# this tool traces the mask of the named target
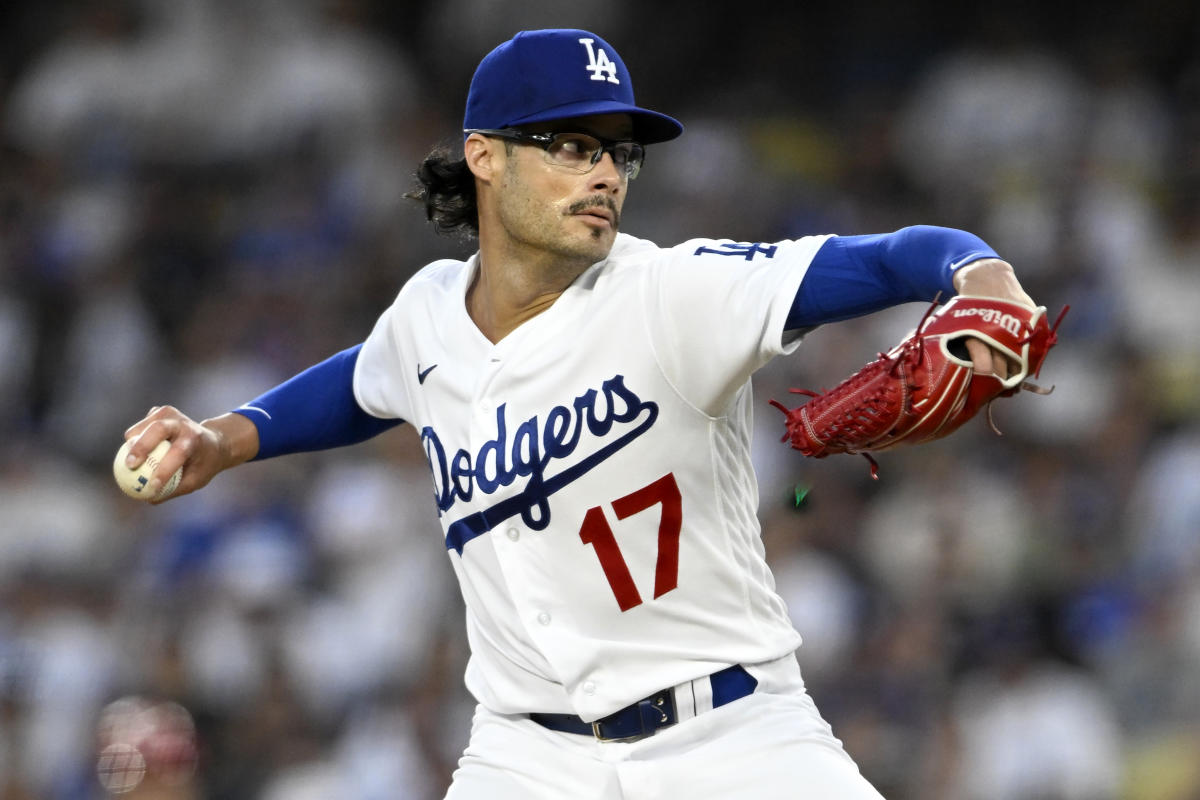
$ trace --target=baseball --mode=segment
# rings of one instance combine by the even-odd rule
[[[151,497],[146,491],[155,469],[170,447],[170,442],[166,440],[159,443],[138,468],[132,470],[126,466],[125,460],[133,440],[124,443],[118,451],[113,463],[113,474],[118,485],[124,493],[133,498],[147,501],[167,498],[177,487],[182,475],[182,467],[171,476],[157,495]]]

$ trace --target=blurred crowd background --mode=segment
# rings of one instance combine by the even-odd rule
[[[443,547],[417,436],[406,426],[354,448],[246,465],[187,498],[150,508],[118,493],[109,470],[124,429],[154,405],[172,403],[197,419],[222,413],[327,355],[361,341],[406,278],[432,258],[471,253],[472,243],[435,236],[406,199],[416,163],[435,142],[455,139],[470,74],[484,53],[522,28],[561,26],[594,29],[617,47],[632,71],[640,102],[684,120],[684,138],[652,149],[626,206],[625,230],[669,245],[698,234],[758,242],[818,233],[874,233],[920,223],[963,227],[987,238],[1052,314],[1071,306],[1040,381],[1057,391],[997,402],[998,438],[978,419],[947,441],[881,456],[878,482],[856,456],[807,461],[777,443],[781,419],[765,402],[792,387],[826,388],[896,341],[924,311],[917,304],[816,330],[795,356],[775,362],[756,378],[763,537],[804,644],[798,652],[812,695],[865,773],[891,800],[1196,800],[1200,787],[1200,11],[1188,0],[1129,3],[726,3],[522,0],[84,0],[6,4],[0,14],[0,800],[87,800],[133,786],[126,796],[278,800],[440,798],[467,735],[472,705],[463,688],[462,606]],[[158,703],[187,718],[184,733],[110,721]],[[174,744],[107,753],[97,772],[103,737],[131,727]]]

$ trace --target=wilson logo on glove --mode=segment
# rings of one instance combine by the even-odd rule
[[[953,314],[956,318],[974,315],[979,315],[986,323],[992,323],[1004,328],[1013,336],[1019,336],[1024,319],[990,308],[983,309],[975,308],[956,309]]]
[[[769,402],[785,414],[786,431],[782,439],[807,456],[819,458],[836,453],[860,453],[870,462],[872,478],[878,478],[878,465],[869,453],[946,437],[986,406],[991,429],[999,433],[991,418],[990,403],[998,397],[1010,397],[1022,389],[1045,395],[1052,391],[1029,382],[1028,377],[1037,376],[1048,351],[1057,343],[1056,331],[1070,306],[1063,308],[1053,326],[1047,324],[1045,307],[1034,308],[998,299],[960,295],[938,308],[936,299],[915,330],[900,343],[826,393],[794,388],[792,392],[813,397],[808,403],[790,410],[775,400]],[[951,346],[964,338],[977,338],[1006,356],[1018,368],[1006,378],[974,372],[973,362]]]

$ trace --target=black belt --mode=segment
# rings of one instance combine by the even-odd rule
[[[661,729],[675,724],[679,721],[674,688],[661,690],[612,714],[590,723],[575,715],[555,713],[530,713],[530,719],[546,728],[562,732],[592,736],[601,741],[635,741],[652,735]],[[708,676],[712,689],[712,707],[716,708],[753,693],[758,681],[742,667],[735,665]]]

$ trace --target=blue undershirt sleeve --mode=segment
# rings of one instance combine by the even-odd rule
[[[911,226],[886,234],[832,237],[819,249],[804,277],[786,322],[786,331],[806,328],[859,316],[906,302],[931,301],[940,292],[947,296],[955,294],[952,281],[955,270],[978,259],[999,256],[981,238],[965,231],[937,226]]]
[[[401,419],[381,419],[370,415],[359,406],[353,392],[353,375],[361,344],[339,353],[309,368],[233,411],[251,419],[258,430],[259,450],[253,461],[281,455],[326,449],[360,443],[402,423]]]

